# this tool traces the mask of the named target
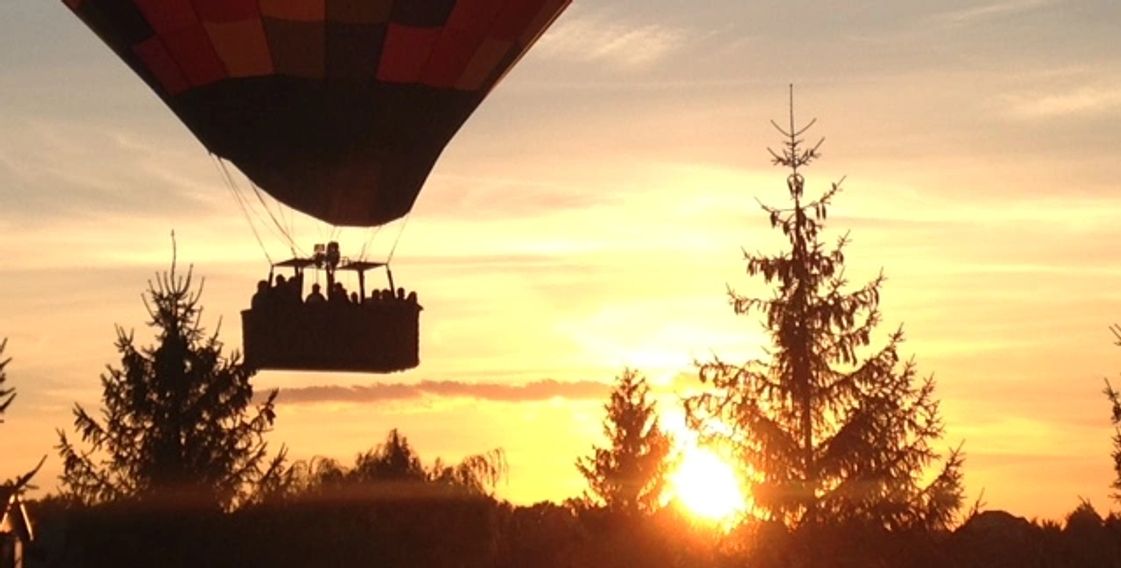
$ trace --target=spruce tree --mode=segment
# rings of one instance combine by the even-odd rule
[[[881,319],[878,305],[884,274],[853,290],[845,276],[846,233],[831,247],[821,237],[833,198],[842,190],[839,181],[815,199],[806,196],[805,168],[818,158],[823,140],[809,146],[802,137],[816,121],[797,127],[791,90],[790,125],[785,128],[771,122],[784,138],[780,151],[770,150],[774,164],[788,170],[786,184],[791,204],[785,208],[762,206],[772,228],[780,229],[789,244],[785,251],[771,255],[744,251],[747,273],[774,288],[772,297],[752,298],[727,290],[736,314],[761,314],[770,339],[769,357],[739,365],[717,359],[699,364],[700,380],[710,388],[685,402],[691,425],[731,445],[758,482],[753,493],[755,504],[767,518],[795,527],[823,523],[865,522],[889,529],[912,527],[947,527],[962,501],[960,452],[952,451],[931,483],[922,485],[924,475],[940,456],[932,446],[943,432],[932,378],[919,380],[914,360],[901,362],[899,348],[904,336],[901,329],[888,333],[885,345],[872,350],[873,335]]]
[[[7,338],[0,343],[0,423],[3,423],[3,415],[14,399],[16,395],[14,387],[4,388],[4,384],[7,380],[6,373],[6,368],[12,359],[3,357],[7,346]]]
[[[5,358],[4,354],[7,347],[7,340],[6,338],[0,342],[0,423],[3,423],[3,415],[7,410],[15,398],[16,392],[14,387],[5,388],[4,385],[7,379],[6,371],[7,365],[11,362],[11,358]],[[30,481],[37,473],[45,461],[45,456],[33,470],[17,477],[17,478],[0,483],[0,487],[11,488],[18,492],[27,488]]]
[[[1107,378],[1104,393],[1110,401],[1112,408],[1111,422],[1114,429],[1112,458],[1113,462],[1113,467],[1116,477],[1112,484],[1114,491],[1113,498],[1121,504],[1121,394],[1116,391]],[[1117,345],[1121,347],[1121,326],[1114,325],[1111,329],[1117,339]]]
[[[608,511],[632,517],[651,512],[657,508],[665,485],[665,476],[670,448],[670,440],[659,427],[655,401],[650,396],[646,379],[628,368],[617,380],[609,401],[605,406],[607,413],[602,429],[610,444],[605,448],[593,447],[593,454],[579,459],[576,466],[588,482],[589,490],[585,500],[602,503]]]
[[[253,405],[252,370],[242,365],[236,353],[225,357],[218,333],[208,334],[201,325],[201,284],[196,291],[192,285],[192,271],[177,276],[174,260],[170,272],[157,274],[155,282],[150,281],[144,300],[156,338],[155,346],[137,347],[133,334],[118,326],[116,346],[122,360],[119,367],[109,366],[101,378],[103,390],[100,421],[79,405],[74,406],[74,426],[86,449],[72,443],[60,429],[58,450],[64,462],[61,489],[66,495],[86,504],[127,500],[209,508],[231,508],[252,484],[278,472],[284,453],[269,463],[263,436],[273,425],[275,390],[261,403]]]

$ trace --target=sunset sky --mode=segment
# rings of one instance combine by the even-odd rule
[[[883,333],[903,324],[908,339],[902,350],[938,382],[949,447],[964,443],[968,497],[1024,516],[1059,517],[1085,499],[1108,511],[1111,433],[1103,377],[1121,378],[1121,353],[1107,327],[1121,318],[1121,52],[1116,48],[1121,6],[1116,0],[854,0],[831,2],[756,0],[577,0],[489,98],[443,154],[409,219],[392,264],[397,281],[418,291],[422,305],[421,366],[392,376],[263,372],[254,379],[257,390],[282,389],[272,447],[287,445],[293,457],[327,456],[348,462],[398,426],[427,461],[504,448],[512,470],[499,494],[519,504],[577,496],[585,486],[572,462],[598,442],[609,381],[629,365],[655,382],[667,422],[680,421],[679,397],[696,388],[694,362],[718,355],[727,361],[762,356],[766,338],[758,318],[734,316],[724,290],[767,294],[744,274],[741,249],[776,251],[783,245],[755,200],[782,204],[785,173],[771,166],[766,148],[779,142],[769,122],[787,113],[787,84],[796,83],[797,110],[826,140],[822,159],[806,173],[811,191],[848,176],[830,216],[829,240],[851,229],[848,274],[857,283],[885,270]],[[37,485],[50,492],[60,471],[55,429],[70,429],[72,404],[97,407],[104,364],[116,364],[114,323],[149,341],[140,295],[152,274],[169,266],[174,229],[180,262],[206,278],[204,322],[234,348],[240,347],[240,313],[269,266],[209,154],[145,85],[57,0],[2,0],[0,12],[0,336],[8,336],[8,383],[20,392],[0,429],[0,478],[11,477],[49,455]],[[403,227],[397,222],[375,235],[373,256],[386,255]],[[306,249],[327,233],[306,218],[300,233]],[[360,248],[369,232],[347,231],[342,244]],[[276,237],[266,240],[274,260],[287,252]]]

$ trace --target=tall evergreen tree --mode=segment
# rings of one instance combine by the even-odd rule
[[[6,388],[3,386],[7,379],[6,370],[7,365],[11,362],[11,358],[5,358],[4,354],[7,347],[7,340],[6,338],[0,342],[0,423],[3,423],[3,415],[16,397],[16,392],[14,387],[10,387]],[[27,488],[28,484],[42,466],[45,460],[45,456],[33,470],[14,479],[1,483],[0,486],[5,486],[13,488],[17,491],[21,491]]]
[[[898,353],[903,337],[902,329],[889,333],[884,346],[865,354],[881,318],[878,306],[883,273],[862,287],[850,289],[844,271],[846,234],[830,247],[821,239],[829,207],[842,186],[836,182],[816,200],[806,197],[803,170],[818,157],[822,140],[811,146],[802,138],[815,121],[799,128],[794,119],[792,90],[789,128],[772,123],[785,139],[781,151],[770,150],[774,164],[788,169],[787,190],[792,204],[784,209],[762,205],[772,227],[781,230],[790,247],[779,254],[744,253],[747,275],[761,278],[775,290],[770,298],[747,297],[728,290],[736,314],[762,314],[771,341],[770,358],[734,365],[717,359],[699,365],[700,379],[711,388],[685,403],[692,426],[704,430],[706,424],[720,423],[714,434],[737,449],[744,465],[760,478],[754,494],[755,504],[772,518],[793,527],[820,522],[866,522],[887,528],[947,526],[960,504],[962,496],[959,451],[952,452],[931,484],[923,485],[924,472],[940,457],[931,445],[943,432],[932,379],[918,380],[914,360],[902,362]]]
[[[1104,393],[1110,401],[1112,408],[1111,422],[1114,428],[1112,460],[1116,477],[1112,484],[1114,491],[1113,498],[1121,504],[1121,393],[1115,390],[1107,378]],[[1121,347],[1121,326],[1115,325],[1111,329],[1117,340],[1116,344]]]
[[[100,421],[78,404],[74,406],[74,429],[88,448],[79,448],[60,430],[59,451],[64,463],[62,492],[87,504],[110,501],[129,500],[224,508],[231,507],[253,482],[276,473],[283,459],[283,452],[269,463],[263,436],[273,424],[275,391],[253,409],[252,371],[241,364],[237,355],[224,356],[217,332],[209,335],[201,326],[200,286],[193,290],[191,269],[185,276],[176,274],[174,260],[170,272],[160,274],[150,283],[144,300],[157,341],[153,347],[136,347],[133,334],[118,326],[116,346],[121,356],[121,367],[109,367],[101,377],[103,391]]]
[[[3,357],[7,344],[7,338],[0,343],[0,423],[3,423],[3,415],[14,399],[16,395],[14,387],[4,388],[4,384],[7,380],[6,373],[6,368],[12,359]]]
[[[629,516],[635,516],[655,510],[664,488],[670,441],[659,426],[655,401],[649,395],[649,388],[646,379],[633,370],[627,369],[617,380],[606,407],[607,413],[602,428],[610,444],[605,448],[593,447],[593,454],[579,459],[576,465],[589,484],[588,500],[602,502],[609,511]]]

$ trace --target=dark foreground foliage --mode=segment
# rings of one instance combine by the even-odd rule
[[[538,567],[843,567],[1009,567],[1102,568],[1121,567],[1121,519],[1114,515],[1103,519],[1086,504],[1080,507],[1063,522],[1033,522],[994,510],[976,515],[955,531],[886,531],[852,525],[790,531],[776,523],[749,524],[725,534],[698,525],[669,508],[639,520],[598,510],[586,510],[548,503],[516,508],[488,497],[438,485],[407,482],[369,485],[365,489],[275,504],[251,506],[233,513],[126,505],[70,506],[55,499],[32,504],[40,523],[40,537],[28,566],[159,566],[163,567],[218,566]]]

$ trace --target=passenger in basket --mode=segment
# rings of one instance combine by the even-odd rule
[[[321,304],[327,301],[321,291],[321,287],[319,283],[313,283],[311,290],[304,303],[311,305],[314,304]]]
[[[270,292],[274,305],[284,306],[299,305],[299,295],[292,296],[292,282],[288,281],[283,275],[277,275],[275,281],[275,285]]]
[[[341,283],[336,282],[329,292],[328,299],[331,303],[344,304],[348,302],[348,296],[345,289]]]
[[[251,308],[254,310],[265,309],[270,305],[269,288],[269,282],[266,280],[259,280],[256,293],[253,296],[251,302]]]

